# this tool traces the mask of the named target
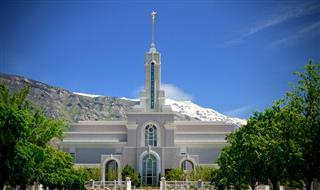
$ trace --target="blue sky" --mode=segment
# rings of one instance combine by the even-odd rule
[[[153,9],[157,12],[155,31],[156,48],[162,53],[162,81],[169,96],[184,100],[190,100],[204,107],[209,107],[227,115],[248,118],[253,111],[260,111],[277,99],[282,97],[289,89],[289,83],[296,82],[297,78],[291,74],[295,71],[302,71],[303,66],[309,58],[319,63],[320,57],[320,1],[171,1],[57,1],[0,1],[0,72],[19,75],[77,92],[134,98],[138,97],[138,91],[143,85],[144,53],[149,49],[151,41],[151,21],[150,14]]]

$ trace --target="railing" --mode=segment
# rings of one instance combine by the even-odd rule
[[[166,181],[165,184],[165,189],[168,190],[200,190],[198,189],[207,190],[213,190],[214,188],[214,186],[209,182],[204,182],[200,180],[198,181]]]
[[[126,188],[126,182],[124,181],[94,181],[93,180],[85,182],[85,187],[88,189],[96,189],[100,188],[111,190],[125,190]]]
[[[160,183],[160,190],[213,190],[214,186],[209,182],[204,182],[200,180],[196,181],[166,181],[164,177],[162,177]],[[87,189],[96,189],[117,190],[131,190],[136,188],[132,187],[131,184],[130,178],[126,177],[126,181],[121,181],[119,182],[115,180],[116,181],[94,181],[92,180],[85,183],[86,190]]]

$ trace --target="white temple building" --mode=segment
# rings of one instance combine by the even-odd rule
[[[153,11],[152,16],[152,41],[150,49],[145,53],[144,70],[144,89],[140,93],[140,104],[134,108],[132,112],[127,113],[127,120],[121,121],[82,121],[71,124],[69,131],[65,133],[65,137],[62,143],[64,151],[69,152],[75,159],[76,165],[88,167],[101,167],[102,182],[109,180],[106,174],[109,167],[116,167],[118,172],[118,179],[121,180],[121,168],[128,164],[134,168],[137,174],[140,174],[142,185],[158,185],[159,174],[164,174],[171,169],[178,167],[185,169],[189,167],[204,166],[208,166],[213,165],[222,148],[226,145],[225,136],[240,126],[223,122],[195,121],[178,121],[174,119],[176,113],[172,111],[171,107],[165,104],[165,92],[161,88],[161,56],[155,46],[154,39],[154,20],[155,14]]]

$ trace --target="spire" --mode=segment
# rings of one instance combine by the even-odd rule
[[[154,29],[155,17],[157,13],[154,11],[153,10],[151,14],[152,22],[152,41],[151,45],[150,52],[156,52],[154,40]]]

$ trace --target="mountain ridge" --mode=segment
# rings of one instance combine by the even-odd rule
[[[64,119],[73,122],[88,120],[126,120],[126,113],[133,110],[133,106],[139,103],[136,99],[132,99],[99,95],[88,94],[79,92],[72,92],[63,88],[57,87],[38,81],[21,76],[2,73],[0,73],[0,83],[6,85],[11,92],[23,89],[26,86],[30,86],[30,91],[27,100],[31,101],[34,105],[43,111],[45,115],[55,119]],[[178,101],[166,98],[166,104],[170,105],[175,113],[175,120],[182,120],[219,121],[236,124],[240,126],[245,124],[246,120],[226,116],[210,108],[203,108],[196,104],[190,101]]]

